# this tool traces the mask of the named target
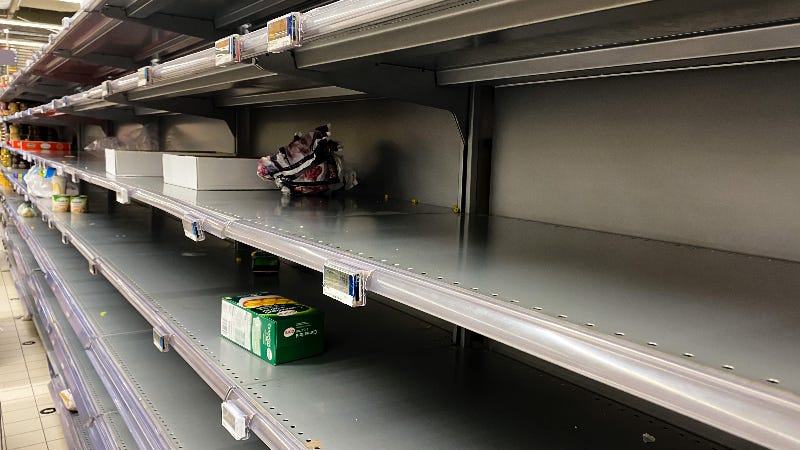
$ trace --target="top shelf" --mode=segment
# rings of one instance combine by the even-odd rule
[[[800,286],[800,264],[501,217],[459,216],[445,208],[349,197],[287,199],[276,192],[194,191],[163,184],[160,177],[112,178],[101,172],[102,161],[38,159],[60,171],[117,192],[118,199],[142,201],[180,218],[192,216],[207,233],[247,243],[320,271],[327,261],[341,261],[371,272],[366,289],[482,334],[533,355],[763,445],[779,447],[799,442],[800,435],[786,434],[800,418],[800,384],[794,375],[800,371],[794,345],[800,338],[796,324],[800,317],[794,298]],[[759,321],[753,321],[753,299],[758,299]]]
[[[8,100],[25,92],[45,93],[43,77],[93,84],[107,77],[116,77],[147,65],[156,54],[165,62],[152,66],[154,72],[174,72],[175,81],[158,78],[156,85],[188,80],[188,86],[144,88],[113,101],[134,102],[153,97],[188,96],[224,91],[234,95],[218,94],[213,106],[234,106],[263,102],[287,101],[270,94],[299,90],[289,101],[348,97],[355,95],[393,96],[451,110],[462,115],[461,91],[441,88],[474,83],[504,85],[670,70],[794,60],[800,56],[800,7],[795,0],[744,0],[692,3],[647,1],[509,2],[505,1],[455,2],[436,0],[409,0],[387,4],[364,1],[340,1],[304,11],[304,45],[291,51],[293,56],[267,55],[265,27],[242,36],[242,66],[256,57],[263,73],[227,71],[224,76],[215,68],[211,41],[236,32],[234,25],[249,19],[272,17],[307,3],[280,1],[280,5],[238,2],[221,12],[206,11],[205,1],[195,13],[174,2],[120,5],[89,4],[73,21],[11,85],[0,99]],[[137,89],[129,75],[112,82],[112,93],[123,94]],[[373,82],[377,73],[407,87],[393,91]],[[263,78],[275,75],[272,71],[288,78],[279,89],[263,85]],[[48,99],[68,90],[49,87]],[[416,97],[413,91],[425,88],[435,90]],[[147,25],[162,29],[146,34]],[[210,27],[211,32],[199,33],[193,31]],[[130,36],[144,37],[144,41],[131,40]]]

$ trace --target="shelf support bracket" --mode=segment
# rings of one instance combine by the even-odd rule
[[[330,72],[324,72],[298,68],[291,52],[261,55],[256,58],[258,65],[266,70],[316,81],[335,86],[359,91],[372,95],[405,101],[446,110],[452,113],[461,133],[462,140],[466,141],[466,132],[468,128],[469,106],[469,89],[463,86],[442,87],[437,85],[435,71],[418,68],[368,62],[353,65]]]
[[[145,19],[147,18],[175,2],[175,0],[137,0],[128,5],[125,11],[128,16],[134,18]]]
[[[110,18],[128,22],[135,23],[158,29],[201,38],[210,41],[214,41],[221,37],[224,37],[224,33],[217,31],[212,21],[205,20],[181,16],[158,13],[153,13],[144,18],[134,17],[138,14],[138,10],[131,10],[130,14],[125,8],[106,5],[100,11],[103,16]]]
[[[126,91],[109,95],[105,99],[106,101],[140,107],[177,113],[211,118],[225,121],[234,134],[236,131],[236,119],[235,112],[221,109],[216,107],[211,98],[191,98],[187,97],[169,98],[154,100],[130,100]]]
[[[53,52],[53,55],[66,59],[83,62],[88,64],[118,68],[132,71],[137,69],[139,66],[130,58],[120,56],[104,54],[96,54],[92,53],[80,56],[74,54],[68,50],[60,49]]]

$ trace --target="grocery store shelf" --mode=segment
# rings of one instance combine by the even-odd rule
[[[261,448],[262,444],[255,440],[235,441],[219,426],[219,400],[182,360],[173,354],[165,355],[152,348],[152,329],[111,285],[101,278],[94,277],[87,272],[85,259],[71,247],[63,245],[58,233],[42,226],[39,218],[23,219],[15,215],[18,199],[6,198],[6,209],[46,274],[48,283],[55,293],[61,310],[67,312],[60,325],[70,324],[75,331],[81,348],[88,348],[86,355],[109,392],[126,425],[131,431],[138,446],[145,448],[200,448],[207,445],[213,448]],[[186,408],[193,413],[187,416]]]
[[[426,448],[434,444],[438,448],[528,448],[531,441],[549,448],[575,448],[588,436],[619,448],[639,447],[644,428],[661,429],[658,442],[666,447],[711,448],[712,443],[497,354],[479,349],[464,350],[452,345],[450,333],[377,302],[362,310],[353,310],[321,296],[319,276],[284,266],[279,276],[254,278],[246,267],[236,263],[231,245],[213,238],[199,243],[177,238],[183,234],[180,223],[168,221],[157,229],[150,229],[150,211],[132,205],[107,214],[45,213],[84,255],[103,255],[94,261],[98,269],[138,308],[147,309],[170,338],[170,344],[221,396],[233,398],[252,415],[251,427],[258,436],[283,436],[286,441],[270,441],[271,448],[304,448],[308,440],[328,449],[383,448]],[[321,356],[274,367],[219,337],[219,297],[258,290],[277,291],[323,310],[326,315],[326,352]],[[126,333],[102,339],[120,351],[150,337]],[[577,403],[590,405],[577,411],[570,406]],[[514,392],[514,402],[508,403],[507,392]],[[142,354],[131,360],[142,361],[148,355]]]
[[[275,192],[197,192],[165,185],[159,177],[111,179],[97,171],[101,162],[44,160],[66,172],[121,189],[129,199],[141,201],[181,218],[192,216],[206,232],[263,249],[319,271],[326,261],[342,261],[371,272],[366,289],[479,333],[560,366],[762,445],[780,447],[799,443],[792,424],[800,420],[800,382],[792,375],[800,371],[797,358],[790,358],[800,333],[793,325],[799,319],[793,300],[800,274],[799,264],[500,217],[459,217],[447,209],[400,202],[369,201],[352,197],[321,199],[288,199]],[[763,321],[752,321],[751,298],[760,298]],[[62,222],[59,226],[71,236],[87,233]],[[85,253],[107,257],[114,247]],[[121,275],[135,269],[127,266],[116,271]]]
[[[112,400],[88,360],[82,346],[69,328],[67,319],[58,306],[52,292],[46,283],[44,276],[20,235],[12,228],[6,228],[7,237],[6,246],[18,256],[11,268],[15,276],[26,281],[19,292],[34,297],[37,310],[33,317],[47,353],[52,375],[50,391],[62,422],[69,448],[96,449],[115,449],[134,448],[134,441],[114,407]],[[79,412],[71,414],[64,407],[57,393],[66,388],[70,388]]]

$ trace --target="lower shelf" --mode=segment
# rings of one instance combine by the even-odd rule
[[[69,449],[115,449],[136,448],[134,440],[121,418],[114,408],[113,402],[88,360],[82,347],[72,331],[58,325],[68,323],[58,307],[55,297],[47,285],[42,274],[24,242],[14,228],[7,228],[4,242],[6,249],[15,255],[11,267],[16,279],[20,280],[18,291],[21,296],[29,297],[34,307],[32,316],[47,354],[51,375],[50,392],[61,420]],[[77,413],[69,412],[63,405],[58,394],[61,390],[69,388],[79,409]]]
[[[47,284],[39,290],[54,288],[49,300],[45,294],[37,298],[37,309],[43,309],[42,317],[51,317],[49,336],[66,379],[79,379],[72,388],[79,392],[78,398],[91,398],[96,409],[95,422],[113,422],[127,433],[128,441],[111,441],[109,448],[227,448],[233,449],[264,448],[259,440],[234,441],[220,425],[219,400],[187,364],[176,355],[158,353],[152,345],[152,331],[147,325],[106,280],[89,274],[84,260],[74,249],[61,243],[58,234],[41,225],[37,218],[29,219],[14,217],[13,221],[24,237],[18,246],[29,245],[36,262],[46,274]],[[98,386],[107,390],[113,405],[113,411],[99,392]],[[16,208],[15,200],[7,198],[9,214]],[[90,370],[95,372],[95,380],[87,382],[86,376]],[[81,309],[88,306],[93,319],[87,320],[86,311]],[[107,430],[98,434],[110,438]],[[79,315],[83,318],[79,322],[74,319]]]
[[[533,446],[570,449],[594,444],[623,449],[641,447],[644,433],[657,437],[651,448],[713,448],[716,444],[503,356],[477,348],[460,348],[451,344],[451,333],[376,301],[368,308],[355,310],[331,301],[320,294],[321,276],[285,266],[275,278],[255,278],[235,260],[232,244],[212,238],[198,244],[184,239],[180,223],[168,220],[151,231],[149,209],[126,206],[109,215],[93,214],[75,218],[70,225],[70,242],[87,252],[103,256],[95,261],[100,273],[122,279],[135,298],[174,333],[193,343],[192,351],[179,350],[196,371],[208,374],[224,373],[213,381],[235,387],[245,402],[259,414],[252,419],[292,434],[297,442],[280,448],[366,449],[371,448],[529,448]],[[276,291],[326,312],[326,352],[322,356],[273,367],[219,336],[220,296],[261,290]],[[171,429],[175,415],[192,411],[192,421],[212,411],[218,418],[220,398],[203,404],[177,390],[157,385],[168,375],[189,385],[198,377],[180,373],[181,360],[154,371],[152,363],[176,356],[175,352],[160,355],[152,345],[152,335],[144,330],[102,336],[92,344],[107,349],[108,361],[93,361],[96,366],[117,365],[127,377],[136,380],[145,399],[149,399]],[[58,262],[56,271],[66,290],[78,290],[92,279],[78,251],[60,242],[60,232],[48,229],[37,219],[16,219],[23,228],[31,228],[29,243],[42,248],[51,260]],[[96,327],[113,328],[122,305],[95,306],[91,295],[82,295],[73,302],[76,323],[97,323]],[[102,319],[98,319],[100,310],[114,306]],[[105,291],[103,297],[119,297]]]

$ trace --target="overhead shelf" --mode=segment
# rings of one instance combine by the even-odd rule
[[[16,216],[16,209],[21,200],[6,196],[6,209],[47,277],[47,281],[55,294],[61,310],[65,312],[66,320],[57,326],[71,326],[92,367],[96,370],[138,446],[144,448],[264,448],[259,440],[234,441],[220,425],[218,398],[178,355],[158,353],[152,345],[152,328],[109,283],[88,273],[85,259],[73,248],[62,243],[59,233],[48,229],[38,218],[24,219]]]
[[[46,217],[106,277],[153,323],[170,337],[170,344],[221,396],[236,400],[252,415],[251,428],[273,448],[304,448],[310,442],[327,449],[379,448],[388,444],[393,448],[422,448],[433,445],[439,448],[528,448],[532,440],[552,448],[575,448],[588,437],[622,449],[639,447],[644,429],[660,429],[659,445],[710,449],[712,443],[497,354],[480,349],[461,349],[452,345],[450,332],[376,302],[366,309],[353,310],[323,297],[319,289],[320,276],[284,266],[277,277],[253,278],[248,269],[235,261],[232,246],[215,238],[198,243],[178,238],[184,234],[179,223],[170,221],[151,229],[149,209],[138,207],[115,208],[114,212],[79,215],[49,212],[43,202],[36,202]],[[276,291],[326,312],[326,350],[323,355],[274,367],[219,336],[220,298],[225,295],[259,290]],[[567,405],[580,403],[590,406],[578,410]],[[131,334],[117,334],[117,340],[127,340]],[[509,402],[506,393],[514,392],[514,402]],[[152,354],[159,355],[154,348],[142,344]],[[136,361],[148,359],[143,353]],[[124,342],[114,342],[116,349]]]
[[[794,374],[799,370],[797,358],[788,358],[800,336],[794,324],[799,318],[793,300],[800,278],[800,264],[500,217],[460,217],[445,208],[351,197],[324,199],[286,199],[277,192],[193,191],[163,184],[159,177],[110,178],[98,170],[103,162],[42,160],[58,170],[124,194],[124,198],[141,201],[182,219],[192,216],[207,233],[264,249],[319,271],[327,261],[340,261],[371,272],[366,289],[479,333],[533,355],[741,437],[768,446],[794,445],[799,440],[789,425],[800,420],[800,386]],[[752,321],[751,298],[760,300],[762,321]],[[106,255],[112,248],[90,254]],[[127,266],[118,273],[136,270]],[[69,227],[68,233],[82,233]]]

